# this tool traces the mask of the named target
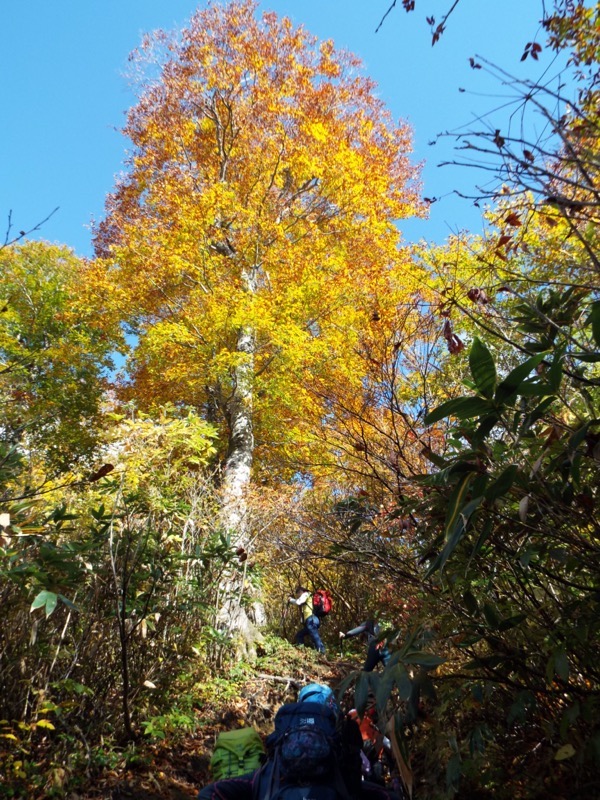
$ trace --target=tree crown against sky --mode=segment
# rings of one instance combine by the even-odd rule
[[[301,423],[322,419],[324,412],[306,390],[315,377],[360,387],[360,375],[354,354],[363,329],[381,302],[393,313],[394,302],[420,289],[401,250],[397,219],[424,211],[418,197],[417,169],[409,162],[411,135],[407,124],[395,124],[353,55],[335,52],[331,42],[319,43],[304,30],[271,13],[255,19],[255,3],[245,2],[199,10],[177,40],[160,33],[145,40],[142,55],[160,56],[136,106],[131,110],[125,131],[134,145],[126,175],[108,202],[106,218],[96,232],[97,253],[107,262],[107,278],[125,288],[130,323],[139,337],[132,373],[136,394],[151,402],[174,398],[204,410],[207,416],[225,419],[232,434],[231,407],[241,387],[240,368],[252,367],[252,411],[259,450],[272,455],[302,442]],[[250,349],[239,348],[240,332],[251,331]]]
[[[44,463],[45,476],[75,468],[79,461],[89,456],[97,442],[101,423],[101,403],[109,372],[113,365],[111,351],[119,345],[119,335],[108,325],[100,307],[86,301],[85,276],[81,261],[67,248],[39,242],[29,242],[0,250],[0,394],[3,407],[1,439],[5,447],[21,447],[31,458],[35,452]]]

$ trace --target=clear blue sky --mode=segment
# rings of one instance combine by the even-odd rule
[[[130,51],[137,46],[143,33],[159,28],[173,29],[183,26],[198,5],[190,0],[62,0],[6,1],[0,14],[3,41],[0,50],[1,95],[0,154],[0,237],[3,241],[11,210],[14,231],[31,228],[58,205],[59,209],[36,237],[71,246],[79,255],[91,256],[89,222],[103,216],[104,200],[121,168],[128,141],[118,131],[134,98],[123,75]],[[524,45],[537,33],[540,43],[545,39],[539,28],[541,0],[462,0],[449,21],[447,31],[433,49],[425,16],[432,13],[439,19],[452,0],[417,0],[417,11],[407,15],[399,2],[378,33],[374,33],[391,0],[264,0],[258,8],[287,15],[320,38],[332,38],[337,46],[359,54],[394,117],[407,119],[414,129],[414,161],[424,161],[424,196],[445,196],[457,187],[468,192],[475,180],[474,172],[450,167],[438,168],[436,164],[452,155],[450,140],[427,146],[438,132],[457,128],[501,103],[498,86],[470,67],[467,58],[477,53],[519,75],[533,76],[549,65],[551,55],[544,52],[539,64],[519,61]],[[480,230],[479,214],[468,202],[449,195],[431,208],[430,220],[409,222],[402,227],[407,240],[443,241],[455,229]],[[502,115],[494,117],[494,127],[501,127]]]

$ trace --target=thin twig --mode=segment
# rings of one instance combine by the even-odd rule
[[[41,229],[41,228],[60,208],[56,207],[43,219],[34,226],[28,230],[21,230],[17,236],[10,238],[10,233],[12,226],[12,211],[9,211],[7,228],[4,241],[0,246],[0,250],[18,242],[28,236],[32,233]]]

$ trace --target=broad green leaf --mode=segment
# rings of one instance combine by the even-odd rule
[[[499,630],[502,631],[508,630],[517,626],[527,618],[526,614],[520,613],[506,618],[501,621],[498,626]]]
[[[424,423],[428,425],[450,416],[454,416],[460,419],[474,418],[491,413],[495,409],[491,401],[477,397],[460,397],[445,402],[428,414],[425,418]]]
[[[397,664],[394,671],[394,675],[399,695],[401,700],[407,701],[411,695],[412,691],[412,682],[406,669],[403,664]]]
[[[427,669],[435,668],[446,661],[446,658],[432,654],[421,652],[415,652],[406,655],[403,659],[404,663],[412,664],[416,664]]]
[[[529,358],[510,372],[500,383],[496,389],[495,398],[496,403],[502,404],[514,398],[519,393],[519,389],[526,379],[532,370],[536,368],[544,359],[548,353],[539,353]]]
[[[540,322],[522,321],[518,326],[519,330],[526,333],[537,334],[543,334],[546,328],[544,324]],[[515,321],[519,321],[518,317]]]
[[[394,670],[389,671],[384,669],[380,676],[374,673],[378,678],[378,682],[375,693],[378,714],[380,719],[384,718],[385,709],[395,684],[394,674]]]
[[[510,708],[507,717],[507,722],[510,728],[515,721],[525,722],[528,710],[535,705],[535,699],[531,692],[527,690],[519,692],[517,699]]]
[[[46,713],[59,711],[61,710],[61,706],[54,703],[50,701],[45,701],[39,710],[39,714],[46,714]]]
[[[32,611],[45,605],[46,603],[48,592],[44,590],[39,593],[35,598],[31,604],[30,611]]]
[[[464,501],[467,495],[472,481],[475,476],[475,472],[468,472],[453,493],[449,501],[445,527],[445,538],[447,542],[450,539],[454,531],[457,519],[463,508]]]
[[[555,654],[554,667],[556,674],[562,681],[567,682],[569,677],[569,663],[567,655],[564,650],[560,650]]]
[[[553,652],[546,665],[545,675],[547,684],[550,685],[553,683],[555,674],[555,655]]]
[[[483,604],[483,614],[489,626],[494,629],[498,628],[500,623],[500,619],[495,609],[490,603],[487,602]]]
[[[547,383],[542,381],[537,377],[528,378],[521,383],[519,389],[518,394],[520,397],[535,398],[543,397],[549,393],[549,387]]]
[[[494,427],[498,424],[500,417],[498,413],[493,413],[484,417],[481,421],[476,431],[471,440],[473,445],[476,446],[482,443],[486,438]]]
[[[471,372],[478,392],[485,397],[489,399],[493,397],[497,377],[494,360],[488,348],[482,343],[478,337],[475,337],[469,355],[469,363]]]
[[[567,655],[565,651],[561,649],[553,651],[549,659],[546,668],[546,679],[548,684],[553,684],[555,676],[558,676],[562,681],[566,683],[569,677],[569,664]]]
[[[583,441],[587,435],[591,426],[599,422],[599,420],[591,420],[586,422],[583,426],[570,437],[568,445],[571,452],[575,451],[578,447]]]
[[[447,763],[446,772],[446,787],[449,792],[457,788],[460,781],[461,773],[461,762],[459,754],[454,754]]]
[[[355,707],[360,717],[364,713],[368,700],[370,688],[369,673],[360,671],[355,688]]]
[[[600,346],[600,300],[592,302],[590,314],[587,320],[588,324],[591,324],[593,337],[597,345]]]
[[[463,601],[466,607],[470,614],[474,615],[479,613],[479,608],[477,600],[471,591],[468,590],[463,593]]]
[[[448,462],[442,457],[435,453],[428,447],[424,447],[421,454],[437,467],[443,469],[446,467]]]
[[[46,601],[45,608],[46,617],[48,617],[52,614],[56,607],[58,599],[58,597],[55,593],[49,592],[48,597]]]
[[[40,608],[45,606],[46,617],[50,616],[56,607],[58,598],[57,594],[46,590],[44,590],[39,593],[31,604],[30,611]]]
[[[485,752],[485,742],[482,727],[478,725],[469,733],[469,750],[471,755]]]
[[[458,641],[455,643],[457,647],[461,648],[465,648],[470,647],[483,639],[482,635],[477,634],[473,634],[466,637],[460,641]]]
[[[494,521],[492,516],[487,516],[484,520],[483,527],[479,535],[476,543],[471,554],[469,564],[472,559],[477,556],[493,530]]]
[[[493,502],[500,497],[504,496],[509,491],[513,484],[519,467],[515,464],[512,464],[505,469],[496,480],[489,486],[485,492],[485,497],[489,502]]]
[[[581,714],[581,707],[579,701],[575,701],[572,705],[566,708],[562,716],[559,729],[561,737],[563,740],[567,738],[568,731],[577,721]]]
[[[533,411],[526,415],[521,431],[526,432],[535,422],[543,416],[548,409],[555,401],[556,397],[553,395],[548,397],[547,397],[539,403]]]
[[[348,689],[357,678],[360,673],[356,670],[350,673],[341,681],[336,690],[336,695],[339,701],[341,700]]]
[[[430,475],[425,476],[425,482],[430,486],[441,486],[453,483],[457,476],[463,475],[467,472],[471,474],[473,473],[473,465],[465,461],[461,461],[456,463]]]
[[[105,510],[104,504],[101,504],[98,509],[91,509],[90,512],[92,517],[98,521],[102,521],[104,516]]]
[[[551,393],[554,394],[559,390],[563,375],[563,367],[565,355],[565,347],[557,347],[554,353],[553,359],[550,368],[547,372],[545,377],[547,381]]]
[[[68,607],[69,608],[76,611],[78,610],[77,606],[68,598],[62,594],[58,594],[58,599],[60,599],[62,603]]]
[[[447,527],[446,532],[449,537],[441,553],[427,571],[426,578],[435,571],[443,569],[447,561],[464,535],[470,518],[472,514],[484,499],[480,496],[472,500],[465,506],[459,509],[457,517],[455,517],[454,528],[451,530]]]

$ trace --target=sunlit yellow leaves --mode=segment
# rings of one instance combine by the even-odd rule
[[[104,386],[103,371],[112,367],[111,351],[122,345],[122,332],[114,323],[115,317],[105,311],[101,300],[95,295],[96,285],[88,276],[87,265],[67,249],[40,242],[30,242],[21,246],[6,248],[0,252],[0,270],[2,277],[0,290],[0,326],[0,403],[3,409],[3,433],[5,440],[15,443],[27,436],[27,448],[33,459],[38,455],[49,475],[55,467],[70,470],[80,457],[92,447],[98,432],[101,416],[100,404]]]
[[[323,123],[319,122],[312,122],[308,127],[309,132],[314,139],[319,142],[325,142],[329,138],[328,133]]]
[[[151,497],[156,484],[163,486],[170,480],[174,489],[193,479],[192,473],[206,466],[215,452],[214,441],[216,433],[213,427],[189,410],[185,415],[168,405],[157,409],[153,418],[138,411],[133,418],[118,417],[111,433],[111,456],[115,463],[115,473],[121,482],[124,491],[144,491]]]
[[[55,725],[48,720],[46,719],[40,719],[35,723],[35,727],[40,728],[42,728],[50,730],[56,730]]]
[[[270,13],[258,22],[253,2],[241,2],[199,10],[169,51],[160,82],[150,86],[130,114],[127,130],[135,145],[127,176],[107,203],[107,217],[97,231],[98,251],[112,258],[108,273],[128,299],[121,305],[129,311],[139,338],[129,393],[142,395],[148,406],[171,399],[203,406],[214,392],[222,412],[235,391],[240,358],[237,341],[241,330],[251,331],[256,350],[246,364],[254,370],[253,407],[258,447],[271,440],[274,461],[303,426],[320,423],[327,386],[359,387],[363,366],[357,352],[362,330],[369,324],[373,296],[389,290],[385,276],[397,260],[400,235],[393,221],[420,211],[414,168],[409,164],[410,130],[392,122],[352,55],[336,52],[331,42],[319,44],[305,31]],[[322,384],[320,407],[305,389],[314,378]]]

